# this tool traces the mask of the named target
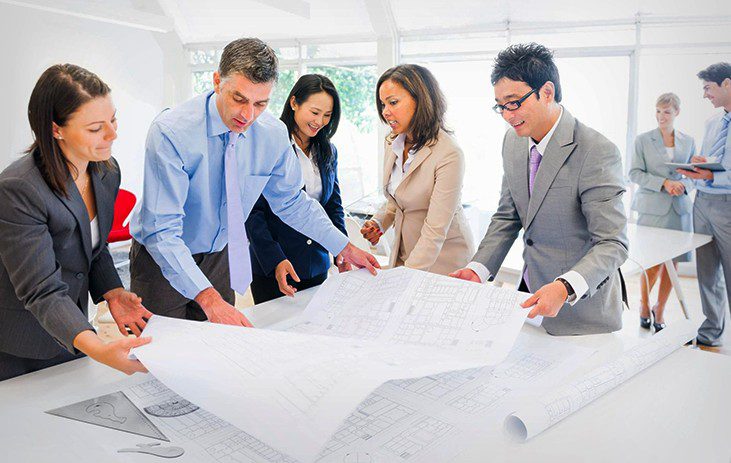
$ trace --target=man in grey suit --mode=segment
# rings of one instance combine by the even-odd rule
[[[611,332],[621,328],[623,285],[618,268],[627,258],[626,218],[621,197],[625,191],[619,149],[602,135],[579,122],[560,105],[561,89],[558,71],[549,50],[535,43],[514,45],[502,51],[496,59],[491,78],[497,103],[494,108],[513,127],[505,135],[502,154],[504,171],[501,196],[498,208],[472,262],[451,276],[483,283],[496,274],[520,230],[524,230],[524,271],[521,289],[535,292],[521,306],[531,309],[529,317],[544,316],[542,325],[549,334],[572,335]]]
[[[704,169],[697,169],[693,171],[679,170],[677,171],[696,181],[697,194],[694,203],[694,230],[698,233],[712,235],[713,241],[696,250],[697,262],[697,271],[703,312],[706,317],[698,332],[697,341],[701,345],[720,346],[725,326],[725,318],[731,296],[731,227],[731,137],[729,137],[729,127],[731,120],[731,63],[722,62],[712,65],[697,74],[703,82],[704,97],[709,99],[715,108],[723,108],[706,123],[705,133],[700,156],[694,156],[691,162],[705,162],[712,158],[721,163],[726,170],[722,172],[714,172]]]

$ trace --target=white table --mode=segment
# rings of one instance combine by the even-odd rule
[[[728,462],[731,455],[731,440],[727,437],[731,424],[731,396],[727,393],[731,380],[731,358],[690,348],[683,348],[542,434],[524,444],[510,443],[497,433],[485,434],[485,439],[456,458],[454,462],[521,461],[615,462],[620,461],[709,461]],[[139,376],[129,377],[87,359],[82,359],[0,383],[0,436],[1,460],[11,462],[66,462],[83,463],[116,462],[119,457],[108,449],[130,446],[149,439],[45,414],[45,410],[120,390],[125,385],[140,380]],[[295,299],[283,298],[245,310],[255,326],[261,327],[300,313],[314,293],[314,289],[298,292]],[[615,334],[561,338],[565,341],[599,350],[574,376],[611,359],[621,352],[629,339],[624,334]],[[523,330],[548,337],[540,328],[525,326]],[[138,462],[164,461],[150,456],[140,455]],[[185,456],[169,461],[183,463]]]
[[[664,264],[670,278],[674,290],[686,318],[689,318],[684,297],[672,259],[686,253],[694,250],[712,240],[712,236],[667,229],[628,224],[629,255],[627,260],[621,267],[622,273],[626,277],[641,273],[654,266]],[[495,279],[498,285],[507,282],[516,284],[520,283],[521,273],[524,265],[522,257],[523,245],[522,239],[517,239],[508,254]]]

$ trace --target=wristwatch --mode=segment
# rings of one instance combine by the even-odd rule
[[[560,277],[555,280],[561,282],[565,287],[567,291],[567,295],[566,302],[572,302],[575,300],[576,296],[575,292],[573,288],[568,281],[563,278],[560,278]]]

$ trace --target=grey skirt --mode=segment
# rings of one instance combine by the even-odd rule
[[[656,215],[644,213],[640,213],[637,220],[637,225],[647,226],[659,228],[663,228],[689,232],[693,232],[692,219],[692,214],[687,214],[679,215],[672,206],[666,215]],[[688,252],[673,259],[674,262],[690,262],[692,253]]]

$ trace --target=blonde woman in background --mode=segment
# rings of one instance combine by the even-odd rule
[[[680,111],[680,101],[677,95],[670,93],[663,93],[657,100],[655,113],[658,127],[637,137],[635,144],[635,150],[629,175],[631,180],[639,186],[635,194],[631,208],[639,213],[637,224],[647,226],[686,231],[692,231],[692,211],[693,205],[689,192],[693,185],[692,180],[683,177],[664,163],[687,163],[695,153],[695,144],[693,138],[675,129],[674,122]],[[661,264],[647,270],[647,280],[641,279],[641,293],[640,326],[647,329],[652,325],[657,333],[665,327],[663,312],[672,287],[667,270]],[[649,294],[659,277],[660,283],[657,302],[651,310],[649,306]],[[690,260],[690,252],[674,259],[674,265]]]
[[[360,233],[374,245],[389,227],[394,226],[396,238],[392,248],[390,265],[407,267],[445,275],[457,268],[465,267],[475,252],[474,241],[461,202],[464,173],[464,154],[444,123],[446,108],[445,99],[432,73],[422,66],[407,64],[388,69],[379,79],[375,93],[380,119],[392,129],[385,146],[384,185],[387,202],[372,220],[366,221]]]

